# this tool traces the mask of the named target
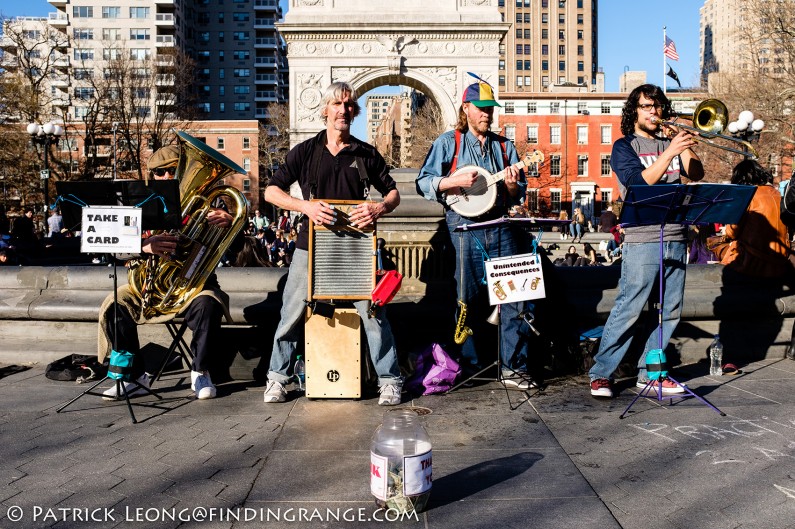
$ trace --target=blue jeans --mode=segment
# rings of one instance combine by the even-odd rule
[[[479,300],[485,292],[485,268],[483,252],[474,240],[475,236],[490,257],[505,257],[527,252],[522,237],[530,238],[518,228],[501,227],[457,233],[453,231],[459,225],[473,223],[451,210],[447,212],[446,219],[456,256],[455,282],[459,298],[466,303],[468,308],[467,325],[472,327],[484,323],[492,310],[489,306],[480,306]],[[505,368],[526,370],[527,357],[527,341],[522,335],[526,336],[531,332],[524,321],[517,316],[525,307],[526,303],[505,303],[500,306],[500,321],[501,327],[500,346],[501,366]],[[471,336],[461,347],[461,356],[465,367],[479,367],[481,363],[476,350],[474,341]],[[532,304],[527,303],[528,308],[532,310]]]
[[[582,235],[582,225],[576,222],[572,222],[570,225],[570,232],[572,237],[575,238],[580,238]]]
[[[639,359],[639,379],[646,380],[645,353],[652,349],[665,348],[680,319],[686,273],[686,242],[667,242],[663,243],[664,261],[663,283],[664,291],[662,321],[662,348],[659,341],[659,326],[654,327],[650,333],[644,325],[636,325],[653,291],[655,304],[659,302],[659,292],[660,242],[654,243],[624,243],[618,297],[605,325],[598,353],[594,358],[595,363],[589,372],[590,380],[610,379],[630,347],[636,333],[648,334],[645,338],[644,354]]]
[[[292,356],[297,346],[297,340],[300,334],[299,324],[302,324],[306,313],[306,305],[304,301],[307,297],[308,271],[308,254],[307,250],[295,249],[283,294],[283,302],[280,314],[281,318],[275,333],[268,378],[284,385],[290,381],[289,373]],[[369,347],[371,359],[379,379],[379,385],[402,383],[393,335],[383,307],[378,309],[373,318],[368,318],[367,311],[370,304],[370,300],[361,300],[353,303],[361,317]]]

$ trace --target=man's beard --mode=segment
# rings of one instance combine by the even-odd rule
[[[350,129],[351,123],[350,121],[346,122],[342,122],[335,120],[334,123],[334,129],[338,131],[349,131]]]
[[[490,128],[492,121],[490,120],[486,122],[470,122],[470,126],[477,132],[481,134],[485,134]]]

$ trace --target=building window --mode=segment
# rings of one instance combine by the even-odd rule
[[[219,104],[219,112],[224,113],[225,111],[225,104],[226,103],[222,102],[220,103]]]
[[[538,189],[527,189],[526,196],[526,202],[525,206],[531,214],[539,210],[538,203]]]
[[[93,7],[83,6],[79,7],[75,6],[73,9],[73,18],[93,18]]]
[[[579,25],[583,25],[584,23],[584,15],[582,14],[578,14],[577,17],[577,24]]]
[[[513,114],[514,112],[515,106],[514,102],[505,102],[504,105],[504,112],[507,114]]]
[[[250,171],[251,169],[251,162],[250,158],[246,157],[244,158],[243,159],[243,165],[242,163],[243,168],[247,171]]]
[[[588,159],[587,155],[578,155],[578,176],[588,176]]]
[[[606,177],[611,176],[611,168],[610,164],[611,156],[610,154],[602,154],[600,161],[600,168],[601,168],[600,172],[601,176]]]
[[[548,29],[542,29],[542,39],[548,39]]]
[[[150,7],[130,7],[129,12],[130,18],[137,18],[141,19],[145,18],[149,18],[150,11]]]
[[[550,144],[561,144],[561,125],[550,125]]]
[[[542,60],[541,64],[542,68],[541,67],[542,71],[548,71],[549,69],[549,65],[548,67],[549,61],[547,60]]]
[[[523,61],[521,60],[517,60],[516,63],[516,70],[517,70],[521,71],[523,67]]]
[[[504,75],[500,75],[498,78],[498,85],[501,86],[505,86],[506,82],[506,76]]]
[[[580,114],[588,114],[587,107],[587,102],[578,102],[577,105],[577,113]]]
[[[251,188],[251,180],[249,179],[243,179],[243,188],[244,192],[250,192]]]
[[[550,176],[561,176],[561,170],[560,155],[552,155],[550,158]]]
[[[121,30],[117,28],[103,28],[102,32],[102,36],[103,40],[113,41],[117,40],[121,40]]]
[[[588,143],[588,125],[577,125],[577,141],[579,145],[584,145]]]
[[[530,71],[531,69],[531,61],[529,60],[525,60],[524,63],[524,70],[526,71]]]
[[[501,59],[499,61],[499,70],[505,70],[505,60]]]
[[[516,47],[516,54],[522,54],[523,52],[523,47],[521,44],[517,44]]]
[[[531,53],[531,45],[529,44],[525,44],[524,47],[524,54],[526,55],[530,55]]]
[[[527,39],[531,39],[531,30],[529,29],[525,29],[524,32],[524,38]]]
[[[249,94],[250,92],[250,86],[246,85],[241,85],[243,86],[234,86],[233,89],[233,93],[237,95],[244,94]]]
[[[546,44],[542,44],[541,49],[541,53],[543,56],[547,56],[549,53],[549,46]]]
[[[93,40],[93,29],[73,29],[73,35],[75,40]]]
[[[559,114],[560,112],[560,102],[551,102],[550,105],[550,113],[553,114]]]
[[[604,145],[612,143],[612,125],[602,125],[600,129],[600,143]]]
[[[529,90],[531,88],[532,84],[531,77],[529,76],[525,76],[525,88]]]
[[[515,125],[506,125],[505,128],[505,137],[509,139],[511,142],[515,142],[516,130]]]
[[[219,150],[223,150],[225,147],[225,142],[223,137],[218,137],[217,140],[217,144],[216,149]]]
[[[600,214],[606,210],[612,203],[612,190],[602,190],[601,193]]]
[[[548,13],[542,13],[542,23],[546,24],[547,23],[548,23],[549,18]]]
[[[584,31],[582,30],[577,30],[577,36],[578,40],[583,40],[584,36]]]
[[[89,68],[73,68],[73,75],[74,79],[78,80],[82,80],[89,79],[93,78],[93,69]]]
[[[238,50],[233,52],[233,56],[235,60],[248,60],[250,57],[250,52],[248,51],[242,51]]]
[[[577,55],[579,56],[583,56],[584,54],[584,46],[582,45],[578,45],[577,48]]]
[[[111,19],[120,17],[120,13],[121,7],[116,7],[102,6],[102,19]]]
[[[245,77],[249,77],[250,75],[250,69],[244,68],[236,68],[233,73],[234,77],[242,78]]]
[[[560,212],[561,208],[561,190],[550,190],[550,201],[551,211],[556,213]]]
[[[238,22],[244,22],[249,21],[250,16],[249,13],[243,12],[236,12],[234,13],[233,14],[233,21]]]
[[[516,87],[519,88],[523,87],[523,77],[521,76],[517,76],[516,79]]]
[[[566,67],[566,61],[564,60],[560,60],[559,63],[559,71],[565,71]]]
[[[584,61],[578,61],[577,65],[577,69],[579,72],[583,72],[584,70]]]
[[[527,144],[538,144],[538,124],[528,124],[527,127]]]
[[[610,103],[608,102],[601,102],[600,109],[601,107],[601,113],[604,114],[610,114]]]
[[[233,32],[233,40],[236,41],[245,41],[249,40],[249,32],[245,31],[240,31],[236,32]]]
[[[545,75],[543,76],[542,77],[542,87],[548,87],[550,83],[549,82],[549,76]]]
[[[250,111],[250,103],[246,103],[236,102],[233,106],[235,111]]]
[[[537,102],[535,101],[530,101],[527,103],[528,113],[529,114],[536,114],[537,112]]]
[[[94,60],[94,50],[91,48],[74,48],[73,52],[74,60],[82,61],[85,60]]]
[[[522,38],[522,30],[520,29],[516,29],[516,38],[518,39]]]
[[[242,140],[242,148],[245,149],[250,149],[250,138],[248,137],[243,137]]]
[[[130,40],[150,40],[150,29],[130,29]]]
[[[565,45],[559,45],[558,48],[559,51],[558,52],[559,55],[564,55],[566,54],[565,49]]]
[[[134,48],[130,50],[130,58],[133,60],[146,60],[150,58],[150,50],[147,48]]]

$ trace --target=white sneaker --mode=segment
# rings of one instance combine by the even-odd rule
[[[273,380],[269,380],[264,393],[264,402],[269,403],[274,403],[285,402],[287,393],[283,385],[277,381]]]
[[[122,382],[126,390],[128,397],[133,397],[141,395],[148,394],[147,392],[132,382]],[[109,389],[103,392],[103,396],[102,399],[108,401],[117,400],[124,397],[124,392],[120,395],[118,395],[117,390],[118,385],[116,383],[115,379],[113,386]],[[150,374],[145,373],[136,380],[140,385],[146,388],[150,388]]]
[[[217,393],[215,386],[212,383],[209,373],[206,371],[201,372],[191,371],[191,389],[195,391],[197,399],[201,400],[215,398]]]
[[[380,395],[378,403],[381,406],[392,406],[400,404],[401,398],[402,384],[391,384],[387,383],[380,387],[379,390]]]
[[[502,376],[502,382],[505,387],[522,390],[534,389],[538,389],[539,385],[529,377],[526,373],[519,371],[515,372],[509,371],[503,371]]]

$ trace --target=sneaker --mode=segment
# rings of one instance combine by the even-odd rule
[[[209,373],[206,371],[201,372],[191,371],[191,389],[195,391],[197,399],[201,400],[215,398],[217,392],[215,387],[212,383]]]
[[[379,389],[380,396],[378,403],[381,406],[393,406],[401,403],[401,396],[402,386],[398,384],[390,384],[388,383],[383,385]]]
[[[591,396],[597,397],[612,398],[613,396],[612,383],[607,379],[602,379],[594,379],[590,384],[591,390]]]
[[[269,403],[285,402],[286,400],[287,393],[283,385],[277,381],[273,380],[269,380],[264,393],[264,402]]]
[[[664,377],[658,381],[654,381],[649,390],[656,392],[662,381],[662,394],[665,395],[678,394],[685,393],[685,389],[668,378]],[[638,379],[636,383],[636,387],[641,388],[645,388],[649,382],[648,380],[644,380]]]
[[[128,397],[133,397],[148,394],[145,390],[141,388],[132,382],[123,382],[125,388],[127,393]],[[119,399],[124,397],[124,392],[119,396],[117,392],[117,385],[114,380],[113,386],[109,389],[103,392],[102,400],[110,401]],[[150,388],[150,374],[145,373],[136,380],[140,385],[146,388]]]
[[[507,388],[521,390],[538,389],[539,385],[526,373],[522,371],[502,371],[501,383]]]

